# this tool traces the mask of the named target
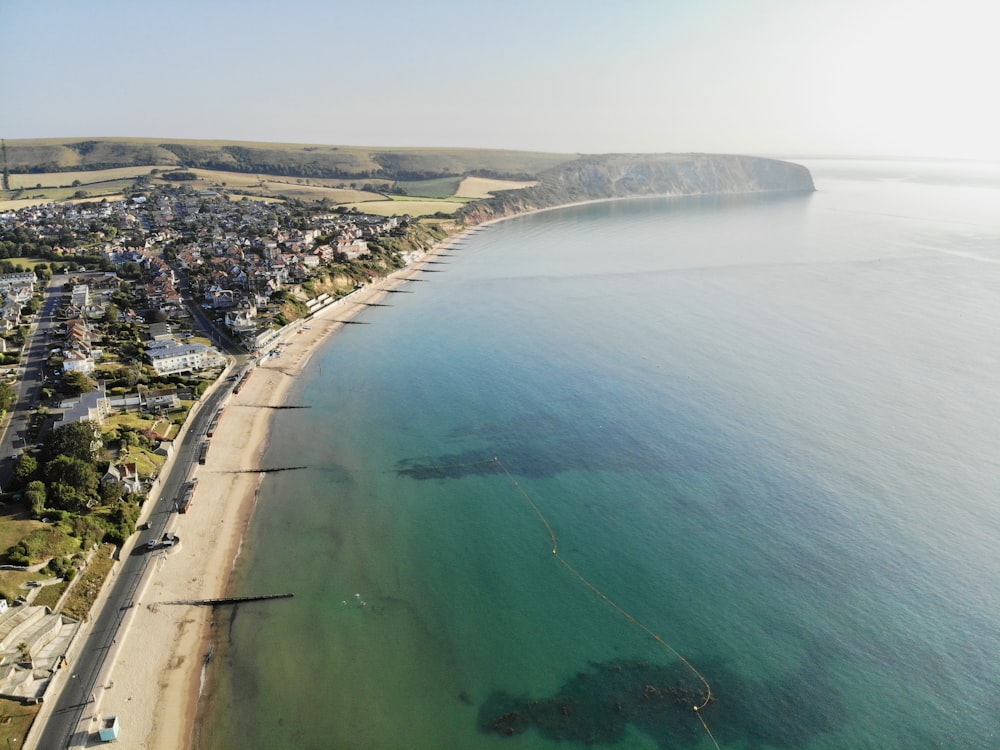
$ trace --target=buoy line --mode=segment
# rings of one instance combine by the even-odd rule
[[[574,567],[560,554],[558,538],[554,530],[538,505],[496,455],[492,460],[461,463],[424,468],[438,470],[493,464],[502,472],[518,491],[534,512],[548,533],[552,547],[551,552],[564,568],[587,587],[596,596],[652,638],[682,663],[704,686],[704,698],[701,703],[692,707],[704,730],[717,750],[721,749],[706,721],[702,712],[714,699],[712,688],[708,680],[695,666],[667,641],[623,607],[612,599]]]

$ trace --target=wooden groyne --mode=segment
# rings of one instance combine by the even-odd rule
[[[238,474],[264,474],[295,470],[302,470],[310,467],[305,466],[292,466],[288,467],[263,468],[255,469],[230,470],[222,473]]]
[[[199,605],[212,606],[236,604],[248,602],[263,601],[293,598],[294,593],[284,593],[280,594],[276,594],[236,597],[226,597],[209,599],[191,600],[182,600],[167,602],[163,604],[182,605]]]

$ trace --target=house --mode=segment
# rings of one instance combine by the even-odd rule
[[[22,306],[16,302],[8,299],[4,301],[0,307],[0,318],[8,322],[11,328],[20,325]]]
[[[238,332],[250,330],[256,327],[254,321],[257,316],[257,308],[253,301],[249,299],[241,300],[237,308],[226,312],[225,317],[225,324],[234,331]]]
[[[148,336],[151,341],[156,341],[174,340],[174,335],[170,323],[160,322],[148,324]]]
[[[111,483],[120,484],[123,488],[126,494],[137,494],[142,492],[142,482],[138,474],[137,465],[134,463],[111,464],[101,479],[101,483]]]
[[[77,308],[84,309],[89,305],[90,299],[90,287],[86,284],[79,284],[74,286],[71,292],[71,304]]]
[[[179,408],[181,404],[177,388],[160,388],[158,389],[149,389],[144,392],[144,406],[148,411],[169,410]]]
[[[235,299],[234,292],[229,289],[224,289],[214,285],[206,294],[206,305],[213,309],[222,309],[232,307],[235,303]]]
[[[28,287],[11,287],[7,292],[7,299],[11,300],[23,306],[29,303],[33,296],[33,291],[31,287]]]
[[[64,352],[62,367],[65,372],[82,372],[86,374],[92,372],[95,368],[95,363],[90,354],[77,350],[68,350]]]
[[[0,292],[6,292],[13,288],[18,288],[27,287],[32,290],[37,282],[37,277],[33,271],[20,272],[5,274],[0,274]]]

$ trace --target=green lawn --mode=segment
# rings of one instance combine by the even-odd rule
[[[33,602],[34,606],[46,606],[54,610],[59,600],[69,584],[69,582],[63,581],[62,583],[44,586],[39,592]]]
[[[18,701],[7,699],[0,699],[0,748],[19,748],[23,741],[40,708],[40,705],[23,705]]]
[[[0,554],[4,553],[28,533],[36,529],[47,526],[40,521],[32,520],[26,508],[19,504],[10,504],[5,506],[0,506],[0,546]]]

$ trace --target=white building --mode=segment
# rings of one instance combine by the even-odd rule
[[[217,349],[198,343],[181,343],[174,341],[161,341],[152,343],[145,354],[158,375],[171,374],[190,371],[192,372],[226,366],[226,359]]]
[[[84,352],[72,350],[64,352],[64,360],[62,364],[63,370],[66,372],[78,371],[87,374],[91,373],[95,368],[95,362],[92,356]]]
[[[71,304],[83,310],[89,305],[90,299],[90,290],[88,285],[84,284],[78,284],[73,287],[71,294]]]
[[[0,275],[0,292],[6,292],[13,288],[28,287],[33,290],[38,280],[33,271],[20,272]]]

